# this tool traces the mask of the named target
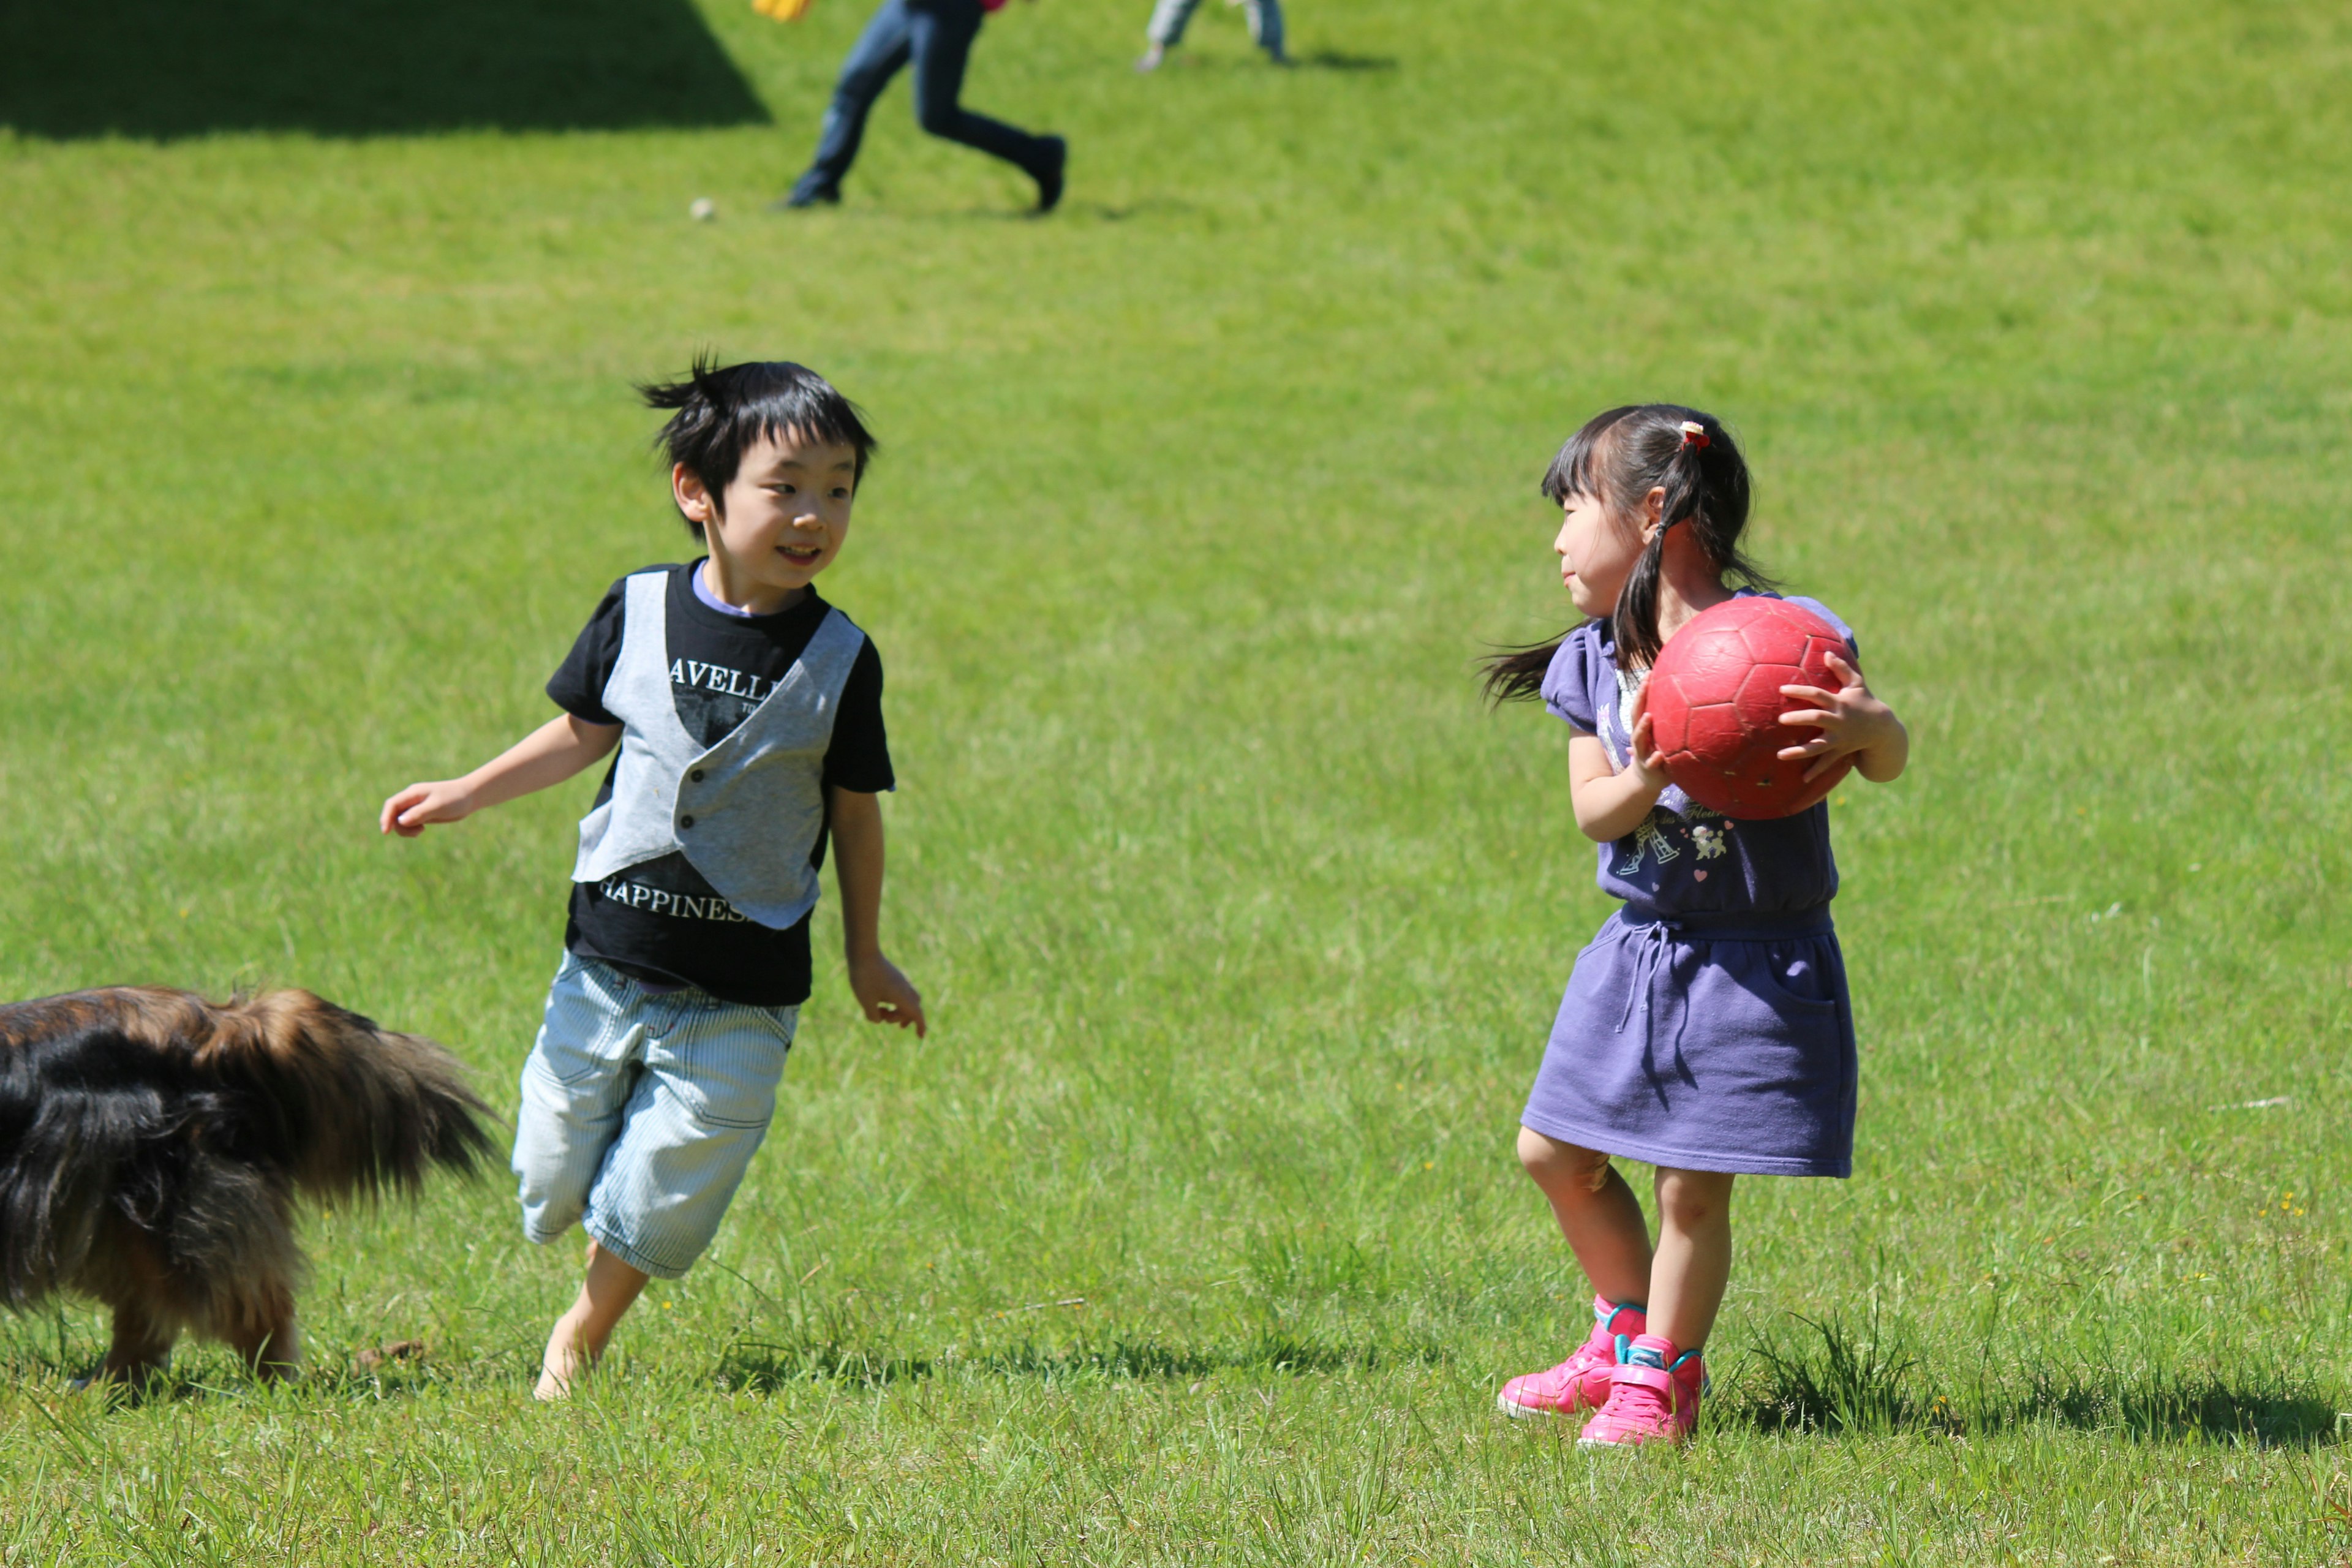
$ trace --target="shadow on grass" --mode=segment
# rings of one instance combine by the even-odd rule
[[[151,1405],[220,1400],[247,1401],[292,1394],[307,1398],[378,1403],[414,1397],[466,1379],[434,1366],[415,1366],[379,1372],[328,1364],[306,1367],[291,1380],[274,1384],[237,1371],[210,1375],[205,1371],[168,1369],[133,1382],[98,1381],[86,1372],[52,1375],[71,1408],[96,1413]],[[20,1387],[34,1384],[36,1378],[20,1373],[7,1380]],[[520,1373],[508,1373],[511,1380],[520,1381]]]
[[[1395,57],[1360,55],[1328,49],[1322,49],[1293,57],[1292,63],[1296,68],[1351,72],[1385,72],[1399,69],[1401,61]]]
[[[1255,48],[1244,54],[1184,51],[1172,55],[1161,71],[1191,74],[1219,72],[1240,74],[1261,73],[1278,68],[1359,73],[1391,73],[1401,68],[1401,59],[1395,56],[1355,54],[1328,48],[1290,55],[1281,67],[1272,67]]]
[[[863,1386],[917,1382],[946,1374],[1075,1383],[1197,1380],[1223,1371],[1251,1370],[1294,1375],[1406,1363],[1427,1364],[1441,1358],[1429,1347],[1339,1346],[1271,1337],[1229,1346],[1184,1346],[1119,1339],[1099,1345],[1045,1347],[1025,1343],[977,1355],[932,1357],[871,1351],[831,1341],[786,1345],[739,1342],[721,1357],[713,1374],[722,1387],[768,1393],[789,1384],[836,1383]]]
[[[2047,1423],[2154,1442],[2195,1437],[2273,1446],[2314,1447],[2336,1437],[2336,1402],[2284,1377],[2234,1384],[2214,1373],[2104,1374],[2093,1367],[2063,1373],[2042,1364],[2021,1367],[2009,1386],[1949,1393],[1934,1390],[1899,1328],[1890,1329],[1874,1316],[1860,1324],[1796,1319],[1799,1332],[1759,1340],[1748,1368],[1712,1405],[1711,1418],[1766,1431],[1824,1431],[1876,1435],[1909,1430],[1960,1435]]]
[[[780,215],[778,221],[788,227],[858,224],[908,227],[972,224],[1001,225],[1033,223],[1068,225],[1087,221],[1113,224],[1150,217],[1188,217],[1201,210],[1197,204],[1171,197],[1145,198],[1122,205],[1066,201],[1051,214],[1038,214],[1034,208],[1013,204],[963,205],[929,207],[883,197],[838,208]]]
[[[720,126],[767,122],[767,111],[688,0],[26,0],[0,6],[0,123],[30,136],[64,140],[114,135],[165,141],[220,132],[289,131],[349,137],[489,128],[520,131]]]

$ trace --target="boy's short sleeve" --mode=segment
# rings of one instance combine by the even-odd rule
[[[1556,651],[1541,684],[1541,696],[1547,710],[1582,734],[1597,734],[1600,729],[1591,697],[1595,664],[1603,658],[1596,630],[1598,623],[1589,622],[1570,632]]]
[[[602,699],[620,654],[625,620],[625,579],[614,582],[574,641],[573,646],[546,686],[547,694],[562,710],[588,723],[617,726],[623,721],[604,710]]]
[[[896,789],[882,710],[883,667],[877,651],[869,638],[859,650],[843,689],[824,766],[824,784],[856,793],[877,794]]]

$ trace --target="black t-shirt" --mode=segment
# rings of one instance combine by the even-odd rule
[[[680,852],[628,868],[600,882],[573,884],[566,931],[567,948],[652,984],[691,984],[725,1001],[764,1006],[798,1005],[812,987],[808,919],[778,931],[735,912]],[[676,711],[684,729],[708,748],[733,731],[789,672],[828,613],[828,605],[812,586],[799,604],[772,616],[735,616],[701,602],[693,586],[698,562],[667,567],[667,646]],[[842,693],[823,770],[825,787],[877,794],[895,787],[882,714],[883,670],[870,638],[859,649]],[[613,584],[547,687],[548,695],[570,714],[598,725],[622,722],[603,707],[602,697],[620,654],[625,617],[625,580]],[[612,795],[614,770],[609,768],[594,801],[600,806]],[[822,866],[828,834],[821,829],[811,864]]]

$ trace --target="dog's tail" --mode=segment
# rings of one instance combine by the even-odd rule
[[[388,1189],[413,1194],[435,1166],[468,1173],[496,1148],[482,1121],[489,1110],[468,1086],[462,1067],[446,1048],[422,1037],[393,1032],[306,991],[288,989],[210,1007],[210,1036],[194,1053],[197,1068],[251,1092],[248,1121],[308,1195],[322,1199],[374,1198]]]

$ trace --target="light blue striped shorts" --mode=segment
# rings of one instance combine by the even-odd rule
[[[761,1007],[723,1002],[696,988],[654,994],[610,966],[567,952],[552,983],[541,1031],[524,1067],[512,1167],[519,1180],[524,1234],[536,1243],[551,1242],[577,1221],[600,1246],[650,1276],[680,1277],[709,1244],[768,1128],[796,1023],[798,1006]]]

